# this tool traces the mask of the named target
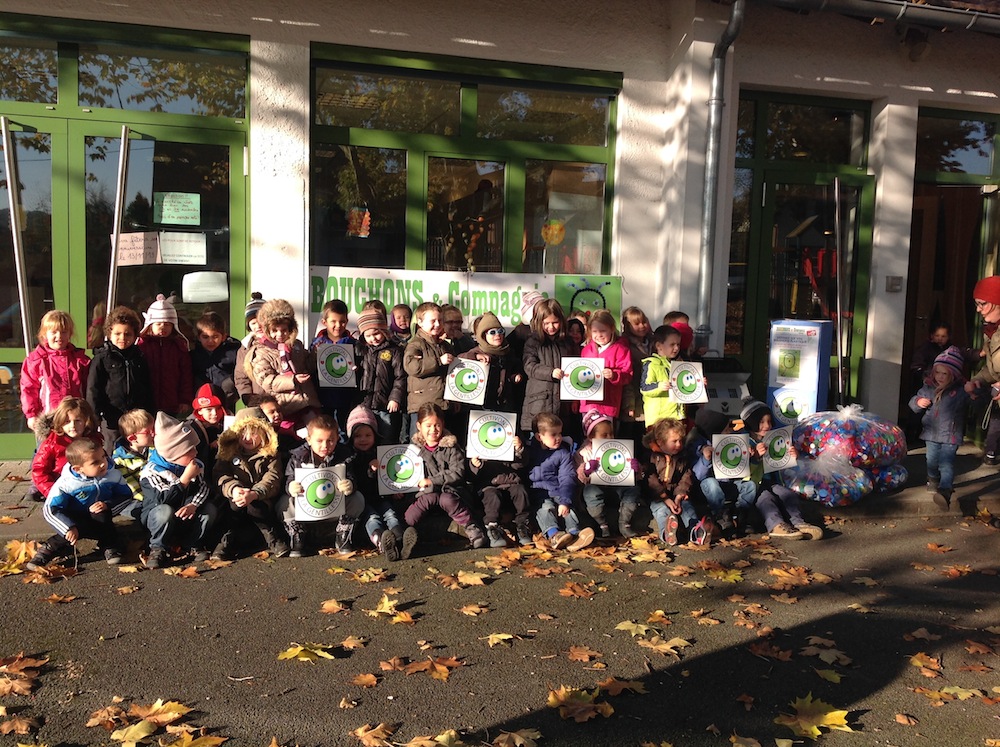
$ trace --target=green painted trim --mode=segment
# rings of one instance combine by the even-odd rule
[[[461,138],[475,138],[477,131],[478,107],[478,88],[475,86],[463,85],[461,89],[461,115],[459,132]]]
[[[915,182],[932,184],[972,186],[996,184],[1000,184],[1000,176],[994,175],[972,174],[949,172],[920,171],[915,174]],[[1000,162],[998,157],[996,161]]]
[[[523,64],[503,61],[428,54],[410,54],[385,50],[313,42],[310,49],[314,64],[339,63],[369,68],[379,67],[404,75],[408,70],[447,75],[451,77],[474,77],[477,81],[488,80],[522,80],[544,85],[572,86],[589,88],[615,94],[621,90],[624,74],[615,72]]]
[[[0,36],[18,36],[32,38],[56,39],[62,41],[92,43],[96,40],[150,48],[158,46],[174,48],[195,49],[206,52],[234,52],[249,53],[250,36],[182,29],[166,29],[148,26],[107,22],[98,22],[18,14],[2,13],[0,17]]]
[[[0,450],[3,454],[3,458],[11,460],[14,459],[27,460],[31,459],[37,446],[34,434],[30,433],[19,434],[0,434]]]
[[[524,160],[507,161],[505,172],[504,211],[506,216],[502,267],[504,272],[523,272],[523,253],[525,222],[525,196],[526,172]]]
[[[430,154],[407,151],[407,173],[405,229],[405,270],[426,270],[426,247],[427,185],[427,160]]]
[[[609,102],[609,125],[606,160],[601,162],[606,163],[605,180],[604,221],[601,271],[606,274],[611,271],[612,236],[614,220],[615,173],[618,133],[618,96],[612,96]]]

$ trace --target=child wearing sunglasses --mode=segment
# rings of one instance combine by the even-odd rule
[[[477,343],[476,347],[462,354],[461,358],[479,361],[488,367],[488,378],[485,399],[481,409],[507,411],[513,404],[511,400],[512,385],[520,383],[523,379],[520,358],[511,351],[511,347],[506,337],[506,331],[494,313],[488,312],[477,319],[474,328],[474,336]]]

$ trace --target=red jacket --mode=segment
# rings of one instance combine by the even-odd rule
[[[39,344],[25,359],[20,375],[20,396],[22,409],[26,418],[33,418],[56,409],[64,397],[85,397],[90,359],[84,351],[70,345],[61,350],[53,350],[44,344]]]
[[[624,388],[632,379],[633,375],[631,353],[627,341],[620,336],[599,354],[597,344],[592,341],[588,342],[581,351],[580,357],[591,358],[602,358],[605,362],[605,367],[610,369],[613,374],[604,381],[604,401],[580,401],[580,413],[595,409],[612,418],[618,418]]]
[[[184,408],[190,409],[194,394],[191,361],[187,340],[175,330],[169,337],[140,336],[138,340],[150,371],[156,409],[174,416]]]
[[[53,431],[43,441],[36,452],[31,465],[33,483],[43,496],[47,496],[51,488],[60,475],[66,463],[65,451],[68,446],[73,440],[64,434]],[[104,441],[102,435],[98,434],[90,438],[98,448],[104,450]]]

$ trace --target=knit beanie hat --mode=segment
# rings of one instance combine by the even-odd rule
[[[363,335],[366,330],[373,329],[388,330],[387,320],[383,314],[377,309],[369,309],[361,313],[358,317],[357,325],[359,333]]]
[[[245,305],[245,318],[247,322],[256,317],[261,307],[265,303],[261,293],[259,292],[251,292],[251,300]]]
[[[251,418],[261,420],[270,425],[270,421],[260,407],[249,407],[243,409],[236,413],[234,421],[234,424],[246,419]]]
[[[172,324],[177,331],[178,317],[172,302],[166,298],[163,294],[158,294],[155,301],[151,303],[147,310],[143,315],[144,319],[144,326],[140,333],[145,333],[152,324],[160,322],[168,322]]]
[[[476,320],[474,327],[474,336],[481,350],[490,355],[505,355],[511,347],[505,335],[503,344],[497,346],[490,343],[486,338],[486,331],[493,329],[503,329],[503,326],[496,315],[491,312],[486,312]]]
[[[347,418],[346,431],[349,440],[353,436],[353,432],[356,427],[360,425],[367,425],[372,428],[373,432],[377,435],[378,431],[376,417],[371,409],[363,405],[358,405],[352,409]]]
[[[583,417],[582,421],[584,433],[587,438],[591,437],[593,431],[598,424],[602,422],[613,422],[610,416],[595,409],[586,412]]]
[[[751,433],[756,433],[759,429],[761,421],[765,415],[771,416],[772,424],[774,420],[773,414],[766,404],[758,400],[751,398],[744,399],[744,406],[740,413],[740,417],[744,424],[746,430]]]
[[[995,275],[984,278],[978,281],[974,288],[973,297],[976,300],[981,300],[996,305],[1000,305],[1000,276]]]
[[[522,323],[530,325],[533,317],[534,309],[535,305],[542,300],[544,300],[544,296],[539,292],[535,290],[531,290],[524,293],[522,297],[520,313]]]
[[[964,358],[960,349],[956,346],[950,346],[934,359],[933,366],[944,366],[951,374],[955,383],[964,380]]]
[[[217,395],[214,386],[210,383],[205,383],[198,389],[192,402],[192,408],[197,416],[198,410],[211,407],[222,408],[223,404],[221,400]]]
[[[674,328],[681,335],[680,345],[680,349],[682,353],[689,350],[694,338],[694,333],[690,325],[684,322],[673,322],[670,326]]]
[[[265,331],[269,330],[272,324],[279,323],[287,324],[290,332],[297,332],[298,327],[293,308],[289,302],[283,299],[273,299],[264,302],[258,311],[257,317],[260,325]]]
[[[155,423],[154,447],[158,455],[166,461],[175,464],[181,458],[198,447],[199,440],[198,436],[189,424],[181,422],[162,412],[158,412]]]
[[[729,417],[724,413],[713,410],[706,407],[700,407],[695,416],[695,424],[705,437],[710,437],[714,435],[721,434],[729,423]]]

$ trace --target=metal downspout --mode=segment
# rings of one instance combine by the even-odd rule
[[[699,325],[695,332],[696,347],[708,347],[712,330],[709,323],[711,310],[713,273],[715,258],[716,231],[719,176],[719,161],[722,133],[722,110],[724,105],[725,61],[728,50],[740,32],[745,14],[745,0],[735,0],[731,8],[730,18],[726,28],[713,50],[711,70],[711,85],[709,102],[702,218],[698,294],[696,315]]]

